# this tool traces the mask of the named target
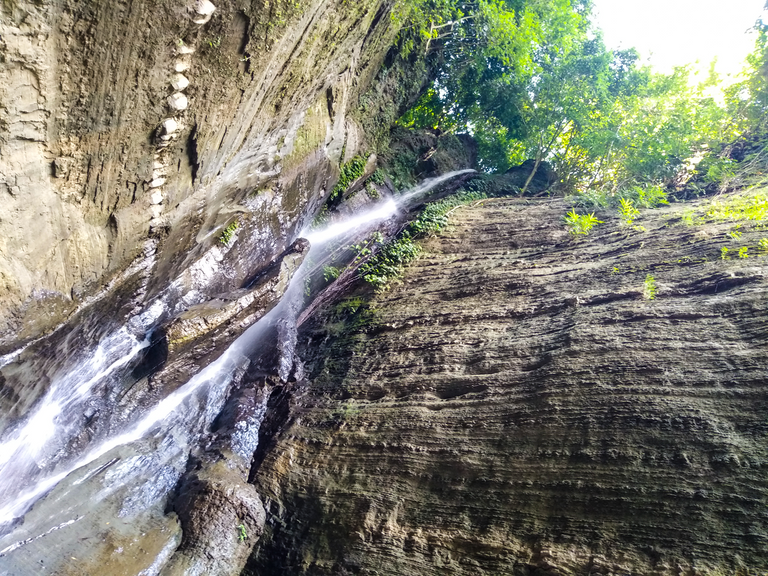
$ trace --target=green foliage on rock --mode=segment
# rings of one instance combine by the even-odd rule
[[[360,267],[360,274],[363,279],[377,289],[381,289],[385,287],[391,282],[401,276],[404,267],[419,255],[420,250],[409,233],[405,232],[397,238],[383,246],[371,260]]]
[[[337,267],[326,265],[323,269],[323,278],[325,282],[330,282],[337,279],[341,272]]]
[[[223,244],[228,246],[232,240],[236,232],[239,228],[239,223],[236,221],[234,221],[225,228],[219,237],[219,241]]]
[[[353,182],[364,175],[367,160],[362,156],[356,156],[342,166],[339,179],[330,196],[329,200],[333,202],[339,200],[342,195]]]
[[[484,193],[469,191],[463,191],[436,202],[427,204],[416,219],[408,225],[406,229],[394,239],[380,247],[374,256],[360,267],[360,274],[363,279],[377,289],[383,289],[401,277],[404,267],[418,257],[420,249],[415,240],[439,233],[448,223],[448,214],[457,207],[481,200],[487,197]]]
[[[716,198],[709,201],[696,210],[689,210],[682,219],[688,224],[703,224],[707,222],[729,221],[736,222],[742,221],[763,224],[768,220],[768,189],[764,188],[736,194],[725,198]]]
[[[620,201],[621,202],[619,210],[621,218],[623,222],[626,226],[630,226],[634,225],[635,219],[639,216],[640,212],[634,205],[633,201],[625,198],[621,198]]]
[[[238,530],[238,539],[240,542],[244,542],[248,537],[245,526],[242,522],[241,524],[240,524],[236,527]]]
[[[658,291],[657,288],[656,281],[653,275],[647,273],[644,283],[644,289],[643,294],[646,299],[651,300],[655,299]]]
[[[597,219],[594,213],[580,215],[575,212],[575,210],[572,210],[565,215],[564,219],[566,227],[569,233],[573,235],[588,235],[594,226],[603,222]]]

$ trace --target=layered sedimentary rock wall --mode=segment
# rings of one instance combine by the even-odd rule
[[[256,0],[186,0],[93,2],[8,0],[0,5],[0,197],[0,354],[42,334],[66,319],[76,308],[147,251],[147,238],[160,244],[152,275],[155,292],[203,257],[225,227],[237,221],[246,239],[226,257],[231,274],[194,288],[209,294],[230,290],[283,251],[338,177],[339,162],[364,148],[361,128],[349,116],[377,73],[397,31],[390,16],[392,1],[374,0],[349,3],[340,0],[266,1]],[[419,90],[419,79],[414,77],[411,89]]]
[[[644,213],[645,233],[621,226],[610,213],[589,237],[571,238],[561,222],[567,206],[560,200],[492,200],[454,211],[451,230],[423,244],[424,255],[406,273],[401,285],[370,300],[352,297],[326,310],[305,327],[301,340],[310,379],[270,401],[275,419],[265,421],[253,479],[266,504],[267,527],[245,574],[465,574],[576,575],[599,574],[758,574],[768,570],[768,403],[766,393],[766,256],[755,254],[759,230],[740,238],[751,258],[721,260],[721,247],[734,247],[726,225],[684,226],[675,208]]]
[[[424,253],[396,288],[373,297],[363,290],[327,307],[306,322],[298,342],[307,377],[291,383],[269,376],[275,354],[238,358],[208,411],[195,396],[178,423],[202,431],[172,442],[183,430],[117,445],[52,489],[5,537],[0,573],[127,574],[237,573],[252,574],[539,574],[759,574],[768,570],[767,449],[765,254],[756,247],[764,231],[748,231],[734,244],[725,225],[685,226],[674,208],[643,214],[644,231],[620,226],[614,214],[587,237],[571,238],[562,225],[565,203],[547,199],[496,200],[455,209],[450,231],[423,244]],[[6,433],[29,414],[60,377],[117,332],[139,343],[154,329],[146,356],[132,358],[125,374],[91,388],[63,433],[52,439],[39,465],[75,457],[143,415],[214,361],[239,334],[276,304],[308,247],[294,239],[337,183],[340,164],[370,146],[430,77],[423,62],[379,71],[397,32],[391,0],[119,0],[104,2],[4,0],[0,5],[0,424]],[[438,153],[421,157],[420,172],[440,171],[451,164]],[[410,134],[409,155],[423,144],[435,152],[439,137]],[[721,259],[721,248],[739,245],[750,257]],[[4,356],[59,327],[64,328],[16,354]]]

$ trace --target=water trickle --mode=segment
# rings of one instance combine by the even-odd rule
[[[368,228],[377,223],[392,217],[400,210],[407,210],[425,194],[439,185],[460,175],[475,172],[468,168],[467,170],[456,171],[437,177],[426,180],[408,192],[394,199],[388,199],[377,204],[368,210],[330,225],[318,230],[304,230],[301,235],[309,240],[312,246],[316,251],[322,246],[334,239],[345,236],[362,228]]]

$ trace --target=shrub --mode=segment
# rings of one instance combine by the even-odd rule
[[[632,226],[636,217],[640,214],[639,210],[635,207],[632,200],[630,199],[621,198],[620,201],[621,204],[619,209],[620,215],[625,225]]]
[[[591,230],[595,225],[603,222],[598,220],[593,213],[582,215],[577,214],[575,210],[571,210],[564,218],[567,229],[573,235],[588,235]]]
[[[226,227],[222,233],[219,237],[220,242],[225,245],[229,245],[235,233],[239,228],[239,224],[236,220]]]
[[[735,170],[737,162],[729,158],[722,158],[714,157],[706,160],[699,165],[699,170],[705,171],[703,179],[706,183],[710,183],[720,185],[735,177]]]
[[[657,288],[655,278],[651,274],[647,274],[644,283],[644,297],[649,300],[654,300],[656,296],[657,292]]]
[[[327,266],[329,265],[323,267],[323,277],[325,282],[330,282],[337,279],[341,272],[339,269],[333,266]]]
[[[340,177],[329,198],[330,202],[340,200],[341,196],[353,182],[363,176],[367,160],[361,156],[356,156],[343,165],[341,169]]]
[[[371,176],[370,180],[379,185],[383,185],[385,183],[385,179],[384,172],[378,167]]]

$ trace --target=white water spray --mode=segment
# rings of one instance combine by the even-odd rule
[[[407,193],[395,199],[389,199],[375,205],[370,209],[359,214],[315,231],[306,229],[302,232],[302,236],[308,239],[312,247],[322,245],[336,238],[352,232],[362,227],[367,227],[391,217],[401,208],[408,208],[413,201],[443,183],[460,175],[473,172],[475,170],[468,169],[450,173],[426,180]]]
[[[19,498],[18,492],[24,483],[34,479],[63,445],[80,431],[83,404],[97,385],[113,375],[130,362],[149,344],[148,340],[139,341],[124,327],[104,339],[90,358],[53,382],[49,390],[33,409],[30,415],[12,429],[0,447],[0,524],[13,518],[8,516],[10,509],[15,509]]]

